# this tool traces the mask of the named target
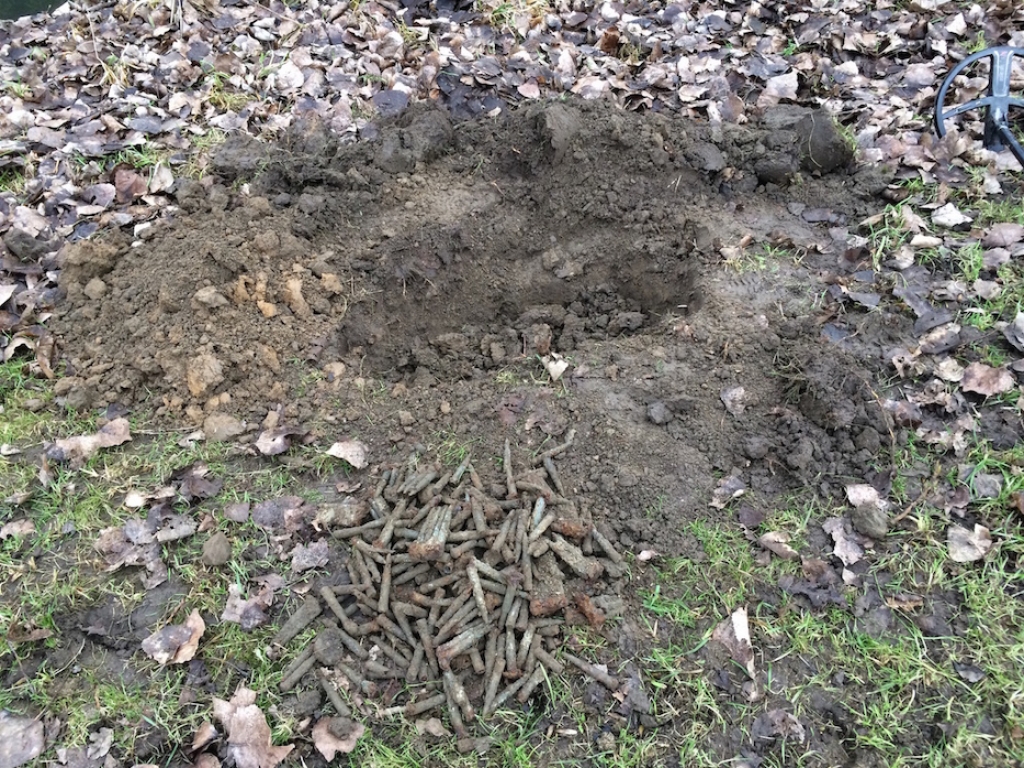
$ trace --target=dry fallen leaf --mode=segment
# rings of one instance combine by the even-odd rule
[[[162,665],[184,663],[192,660],[197,652],[199,641],[205,631],[206,626],[198,611],[193,610],[184,624],[167,626],[147,637],[141,644],[145,653]]]
[[[101,728],[96,732],[90,733],[88,738],[90,743],[87,749],[87,757],[91,760],[98,760],[108,755],[113,743],[113,729],[107,728]]]
[[[421,735],[425,733],[440,738],[447,738],[451,736],[451,732],[447,730],[439,719],[436,717],[417,719],[414,723],[417,733]]]
[[[969,223],[974,219],[964,214],[952,203],[948,203],[932,212],[932,219],[933,223],[946,228],[954,228],[963,224]]]
[[[939,360],[935,365],[934,372],[937,377],[945,381],[958,382],[962,380],[964,376],[965,370],[954,358],[949,357]]]
[[[729,413],[736,417],[742,415],[747,406],[747,398],[745,389],[741,386],[734,386],[723,389],[720,394],[720,398],[725,406]]]
[[[0,529],[0,540],[4,540],[10,537],[21,537],[29,535],[35,532],[35,525],[31,520],[23,518],[6,523]]]
[[[721,644],[727,649],[735,662],[745,669],[752,680],[756,677],[755,672],[753,648],[751,642],[747,612],[745,608],[738,608],[729,618],[722,621],[713,631],[712,639]]]
[[[204,748],[220,735],[214,725],[208,721],[204,721],[197,730],[193,740],[191,748],[192,752],[198,751]]]
[[[17,718],[2,710],[0,714],[0,764],[6,768],[13,768],[30,763],[42,753],[45,745],[44,736],[44,725],[41,720],[33,718]]]
[[[1004,336],[1010,344],[1020,351],[1024,351],[1024,312],[1018,312],[1013,322],[1007,325],[1003,331]]]
[[[340,459],[346,462],[355,469],[364,469],[368,464],[368,447],[361,441],[352,439],[334,443],[325,453],[330,456]]]
[[[552,381],[558,381],[564,373],[569,368],[569,363],[564,360],[558,353],[551,353],[550,355],[546,355],[542,358],[542,362]]]
[[[73,468],[80,468],[87,459],[100,449],[120,445],[132,439],[130,433],[128,420],[124,418],[117,418],[104,425],[97,433],[90,435],[83,435],[56,440],[55,444],[47,453],[49,458],[59,461],[69,460]]]
[[[1015,384],[1013,375],[1004,368],[996,368],[988,366],[982,363],[975,362],[968,365],[964,372],[961,384],[962,390],[988,396],[1004,393],[1014,388]]]
[[[214,716],[224,725],[227,735],[229,758],[234,760],[237,768],[274,768],[292,752],[294,745],[274,746],[271,740],[271,731],[264,714],[255,703],[257,693],[240,685],[229,702],[215,697],[213,703]]]
[[[221,620],[240,624],[243,630],[249,631],[267,622],[268,617],[264,610],[273,603],[274,592],[284,584],[283,580],[278,574],[269,574],[255,580],[263,586],[255,594],[247,598],[243,598],[243,587],[233,583],[229,585],[229,593],[224,610],[221,616]]]
[[[291,565],[292,570],[297,573],[327,565],[329,558],[329,549],[326,540],[321,539],[309,545],[299,544],[293,549]]]
[[[721,510],[733,500],[744,494],[746,490],[745,485],[737,475],[730,475],[721,479],[713,492],[710,506]]]
[[[985,235],[982,240],[982,244],[985,248],[1006,247],[1012,246],[1024,239],[1024,226],[1011,222],[1002,222],[993,225]]]
[[[973,531],[958,525],[950,526],[947,533],[947,540],[950,559],[954,561],[963,563],[976,561],[984,557],[989,551],[993,545],[988,528],[979,524],[975,524]]]
[[[832,536],[834,543],[833,553],[847,566],[855,564],[863,558],[864,550],[855,539],[855,535],[849,528],[847,519],[840,517],[833,517],[825,521],[822,525],[823,530]]]
[[[911,611],[923,606],[923,599],[921,596],[904,593],[900,593],[885,598],[886,605],[894,610]]]
[[[764,713],[756,718],[751,728],[754,737],[760,740],[779,738],[793,739],[802,744],[806,738],[806,731],[801,722],[792,714],[780,709],[775,709]]]
[[[263,455],[277,455],[286,452],[291,446],[293,436],[301,436],[305,434],[302,430],[289,427],[281,427],[265,430],[260,434],[255,443],[257,450]]]
[[[763,91],[759,97],[757,103],[758,107],[763,108],[773,106],[783,99],[790,100],[795,100],[797,96],[798,82],[797,72],[793,71],[785,74],[769,78]]]
[[[772,552],[780,558],[788,560],[797,560],[800,556],[788,543],[791,537],[787,533],[771,531],[764,534],[758,539],[758,544],[763,548]]]
[[[331,717],[320,719],[313,728],[312,735],[314,743],[317,749],[329,763],[338,753],[347,754],[353,751],[359,738],[364,734],[365,728],[362,724],[343,717]]]

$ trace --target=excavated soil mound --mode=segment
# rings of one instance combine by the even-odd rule
[[[344,146],[319,126],[305,125],[273,147],[238,138],[223,146],[216,159],[217,183],[178,182],[178,213],[139,232],[73,245],[63,255],[64,304],[56,321],[67,376],[59,382],[61,396],[74,408],[128,407],[168,423],[206,425],[208,432],[253,434],[265,417],[313,430],[316,437],[356,433],[381,456],[402,443],[465,442],[479,455],[499,456],[506,435],[524,453],[577,427],[577,450],[565,473],[615,527],[625,548],[657,541],[660,550],[683,547],[664,527],[684,510],[705,509],[717,478],[733,474],[750,488],[767,494],[814,483],[829,491],[838,476],[862,477],[890,438],[865,371],[824,339],[814,313],[814,282],[821,264],[835,270],[847,221],[856,221],[881,183],[875,173],[850,169],[848,151],[821,113],[791,108],[773,110],[756,126],[707,126],[656,114],[623,113],[609,105],[552,103],[477,122],[454,124],[439,109],[414,108],[394,122],[369,128],[361,142]],[[761,269],[742,271],[722,259],[749,234],[746,254],[764,253],[761,242],[787,253]],[[541,362],[569,363],[556,384]]]

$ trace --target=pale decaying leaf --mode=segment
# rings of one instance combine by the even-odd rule
[[[330,456],[340,459],[346,462],[355,469],[364,469],[368,464],[368,447],[362,441],[351,439],[349,440],[335,442],[325,453]]]
[[[562,358],[558,353],[552,353],[541,358],[542,362],[552,381],[558,381],[569,367],[569,363]]]
[[[218,698],[213,698],[213,710],[215,718],[222,723],[227,733],[229,759],[233,759],[237,768],[274,768],[292,752],[294,745],[274,746],[271,739],[271,731],[264,714],[256,704],[256,692],[239,685],[229,702]]]
[[[1015,384],[1013,375],[1004,368],[996,368],[977,362],[968,365],[964,372],[960,387],[966,392],[972,392],[986,396],[1004,393],[1014,388]]]
[[[0,540],[4,540],[10,537],[14,537],[18,538],[30,535],[36,531],[35,526],[33,521],[26,518],[21,518],[7,523],[0,527]]]
[[[268,621],[268,617],[265,611],[273,602],[274,592],[282,586],[284,582],[280,575],[274,574],[268,574],[255,580],[261,585],[257,592],[246,598],[243,588],[237,584],[233,583],[229,585],[229,593],[224,610],[221,616],[221,620],[240,624],[243,629],[248,631],[262,625]]]
[[[300,573],[304,571],[325,566],[329,560],[329,550],[327,541],[322,539],[308,545],[302,544],[297,544],[292,553],[291,569],[296,573]]]
[[[1019,351],[1024,351],[1024,312],[1018,312],[1013,322],[1008,324],[1003,330],[1003,334],[1007,341]]]
[[[101,728],[97,731],[89,734],[89,745],[86,752],[87,757],[91,760],[98,760],[107,756],[113,744],[113,729],[107,728]]]
[[[972,531],[957,524],[949,527],[947,534],[947,539],[949,558],[955,562],[966,563],[982,559],[991,549],[993,545],[988,528],[977,523]]]
[[[754,655],[750,636],[747,612],[745,608],[737,608],[730,617],[717,625],[712,635],[712,639],[725,647],[729,652],[734,661],[746,670],[751,679],[755,679]]]
[[[862,559],[864,555],[864,550],[856,540],[856,536],[849,527],[849,521],[842,517],[831,517],[822,524],[822,529],[833,538],[834,544],[833,554],[841,560],[845,566],[853,565]]]
[[[447,738],[452,735],[437,717],[422,718],[415,721],[414,725],[418,734],[428,734],[438,738]]]
[[[194,736],[191,749],[194,753],[204,748],[216,739],[220,735],[214,725],[208,721],[204,721],[197,730]]]
[[[774,709],[766,712],[756,718],[751,730],[756,738],[768,739],[781,738],[792,739],[801,744],[806,740],[806,732],[804,726],[793,714],[781,709]]]
[[[739,497],[745,493],[746,489],[745,485],[738,475],[729,475],[720,480],[713,492],[710,506],[717,509],[723,509],[733,500]]]
[[[4,710],[0,710],[0,764],[6,768],[15,768],[32,763],[43,751],[45,746],[44,733],[44,725],[41,719],[16,717]]]
[[[958,382],[964,378],[965,369],[952,357],[948,357],[940,360],[935,363],[934,372],[937,377],[945,381]]]
[[[953,228],[971,222],[972,218],[962,213],[954,203],[948,203],[932,212],[932,220],[936,225],[948,228]]]
[[[845,487],[848,500],[851,505],[855,507],[867,507],[886,508],[888,504],[880,495],[877,489],[869,484],[852,484]]]
[[[770,551],[780,558],[788,560],[796,560],[800,557],[797,551],[792,548],[788,542],[792,539],[789,535],[783,532],[772,531],[764,534],[758,539],[758,544],[763,548]]]
[[[772,106],[783,100],[796,100],[799,82],[797,73],[793,71],[785,74],[769,78],[764,90],[758,99],[757,105],[762,108]]]
[[[82,435],[69,438],[58,439],[48,453],[49,458],[59,461],[67,460],[76,468],[82,466],[87,459],[100,449],[120,445],[132,439],[130,434],[129,423],[126,418],[117,418],[104,425],[97,433],[90,435]]]
[[[255,442],[255,446],[261,455],[276,455],[286,452],[291,446],[294,439],[304,440],[308,438],[308,432],[299,427],[281,426],[272,426],[264,429],[260,434]]]
[[[730,414],[736,417],[742,415],[747,406],[747,396],[745,388],[741,386],[732,386],[722,390],[720,394],[720,398]]]
[[[1000,222],[991,226],[982,239],[982,244],[985,248],[1008,247],[1016,244],[1024,239],[1024,226],[1013,222]]]
[[[142,647],[145,653],[162,665],[184,663],[192,660],[197,652],[199,641],[205,631],[206,626],[198,611],[193,610],[184,624],[166,626],[143,640]]]
[[[357,742],[365,732],[365,728],[361,723],[342,717],[327,717],[319,720],[313,728],[312,733],[314,744],[325,760],[329,762],[333,760],[337,754],[347,754],[353,751]]]

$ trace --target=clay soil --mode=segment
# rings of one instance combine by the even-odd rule
[[[302,126],[276,147],[235,139],[219,150],[212,181],[179,183],[176,214],[130,237],[111,234],[66,250],[61,284],[66,296],[52,327],[61,340],[60,398],[75,409],[130,413],[166,426],[200,428],[251,442],[262,428],[287,426],[317,445],[352,436],[370,446],[369,480],[417,447],[468,446],[489,483],[496,481],[505,439],[519,464],[576,430],[575,447],[559,460],[567,492],[624,553],[656,550],[662,558],[706,558],[688,531],[694,521],[735,528],[735,509],[711,506],[719,482],[731,477],[765,508],[794,492],[835,500],[848,482],[864,482],[885,465],[892,432],[872,383],[883,345],[910,331],[908,318],[865,325],[859,346],[839,346],[822,333],[825,316],[815,299],[843,269],[846,227],[882,207],[876,196],[887,179],[848,164],[846,150],[816,112],[771,110],[760,124],[712,127],[662,115],[625,113],[607,105],[555,102],[469,123],[455,123],[433,107],[415,107],[396,121],[370,127],[361,142],[342,146],[315,123]],[[602,630],[609,643],[638,660],[647,644],[635,585],[624,580],[609,587],[627,600],[625,619]],[[849,761],[842,735],[825,714],[808,728],[809,747],[828,765]],[[727,743],[704,745],[725,760],[758,750],[741,727]],[[569,363],[559,381],[552,381],[543,359]],[[739,260],[723,257],[742,243]]]

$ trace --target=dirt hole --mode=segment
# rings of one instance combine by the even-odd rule
[[[603,104],[549,103],[492,119],[456,124],[436,108],[413,108],[395,122],[370,127],[359,144],[341,145],[319,125],[305,124],[273,147],[238,138],[225,143],[215,159],[220,181],[178,182],[176,212],[150,227],[74,246],[63,255],[65,303],[57,322],[66,366],[58,392],[74,408],[140,407],[168,421],[208,424],[212,415],[240,419],[251,430],[272,410],[287,422],[320,423],[319,432],[349,430],[388,444],[440,433],[491,444],[497,430],[515,428],[526,445],[559,436],[571,423],[589,431],[592,451],[581,471],[594,490],[644,510],[665,494],[675,507],[702,507],[713,476],[752,466],[751,481],[771,490],[863,470],[886,437],[886,425],[862,373],[823,338],[808,286],[820,261],[834,267],[846,225],[865,211],[885,180],[850,166],[844,145],[809,111],[779,107],[754,126],[696,124],[677,117],[625,113]],[[563,380],[554,386],[537,360],[554,352],[571,364]]]

